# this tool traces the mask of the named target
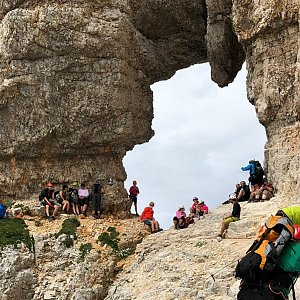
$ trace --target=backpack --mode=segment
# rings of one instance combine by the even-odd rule
[[[293,299],[295,299],[295,295],[294,286],[300,274],[300,243],[295,240],[291,239],[287,243],[282,252],[279,258],[277,269],[274,271],[275,275],[270,282],[269,289],[275,294],[280,294],[283,298],[288,299],[288,296],[291,290],[293,291]]]
[[[287,217],[281,216],[271,216],[267,221],[265,225],[259,233],[255,241],[246,253],[247,253],[238,263],[235,270],[235,277],[248,281],[257,281],[266,280],[272,277],[272,273],[278,265],[280,255],[286,244],[291,238],[294,232],[294,227],[291,221]]]
[[[254,161],[254,176],[257,178],[262,178],[265,174],[263,169],[259,161],[255,160]]]

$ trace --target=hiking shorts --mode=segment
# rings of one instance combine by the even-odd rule
[[[150,219],[147,219],[143,221],[145,225],[147,225],[151,226],[152,222]]]
[[[82,198],[78,198],[78,202],[80,206],[88,205],[89,204],[89,200],[88,197],[83,197],[85,198],[80,199]]]
[[[227,218],[223,221],[226,226],[227,226],[232,222],[234,222],[240,220],[240,218],[236,217],[229,217]]]

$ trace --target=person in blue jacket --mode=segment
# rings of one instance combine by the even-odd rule
[[[1,199],[0,201],[0,219],[3,219],[5,216],[6,212],[6,208]]]
[[[249,182],[250,182],[252,187],[257,184],[259,184],[258,179],[257,177],[256,179],[255,173],[255,169],[254,160],[250,160],[248,165],[245,167],[241,167],[242,171],[248,171],[249,169],[250,173]]]

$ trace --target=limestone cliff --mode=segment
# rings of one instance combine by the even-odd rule
[[[259,120],[264,126],[266,130],[268,141],[265,147],[265,166],[269,177],[274,183],[280,193],[288,193],[299,194],[300,184],[299,162],[300,158],[300,127],[299,123],[300,109],[300,93],[299,74],[300,44],[299,15],[300,5],[298,0],[273,1],[257,1],[244,0],[240,1],[233,1],[233,24],[240,41],[244,46],[248,72],[247,87],[249,100],[255,107]]]
[[[178,1],[108,0],[104,1],[70,0],[9,0],[0,2],[0,151],[0,187],[4,193],[17,196],[37,193],[43,183],[50,180],[56,183],[70,182],[76,180],[90,183],[98,179],[106,186],[109,177],[113,179],[113,184],[104,195],[104,208],[107,212],[128,210],[123,182],[127,178],[122,163],[124,155],[137,144],[147,142],[154,134],[151,126],[153,115],[151,83],[171,77],[178,69],[197,63],[210,62],[212,69],[212,77],[221,87],[232,82],[244,60],[244,52],[232,29],[230,1],[224,1],[224,5],[214,6],[213,1],[195,0]]]

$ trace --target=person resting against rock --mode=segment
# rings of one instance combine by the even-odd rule
[[[150,202],[148,207],[145,207],[139,219],[140,221],[149,226],[150,226],[152,234],[153,233],[163,230],[161,228],[160,230],[159,224],[154,218],[154,212],[153,208],[154,206],[154,202]]]
[[[185,207],[183,206],[179,206],[178,210],[176,211],[176,215],[173,219],[174,227],[176,229],[180,229],[187,228],[189,224],[195,223],[194,222],[193,218],[189,216],[187,218],[185,211]]]
[[[233,205],[232,211],[231,215],[227,216],[225,216],[222,222],[221,227],[221,231],[219,235],[218,234],[218,238],[223,238],[225,237],[225,233],[228,228],[230,223],[233,222],[240,220],[241,207],[240,206],[237,200],[238,199],[230,199],[230,201]]]

